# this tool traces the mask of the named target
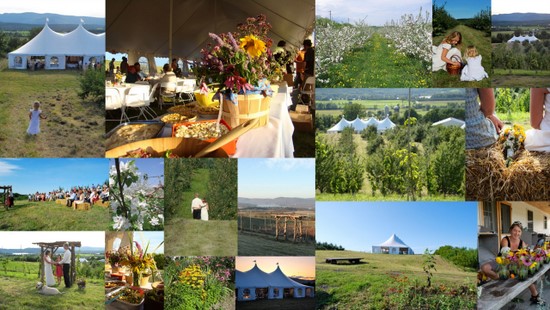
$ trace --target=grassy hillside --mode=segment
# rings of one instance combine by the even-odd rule
[[[311,243],[293,243],[290,241],[278,241],[273,238],[275,237],[262,234],[258,234],[247,232],[239,232],[238,237],[238,255],[241,256],[313,256],[315,253],[315,245]]]
[[[402,302],[401,298],[405,294],[408,299],[411,286],[421,287],[426,284],[426,277],[422,268],[424,259],[422,255],[395,255],[373,254],[349,251],[316,251],[316,292],[318,309],[375,309],[394,308]],[[439,309],[459,309],[475,307],[476,295],[475,290],[476,272],[466,272],[436,256],[436,267],[437,271],[433,273],[432,286],[438,290],[438,298],[431,297],[432,306]],[[325,263],[325,259],[329,257],[363,257],[362,263],[357,265],[343,264],[334,265]],[[454,297],[445,298],[447,292],[455,293]],[[404,300],[405,305],[413,300]],[[467,288],[458,288],[458,286],[467,286]],[[407,304],[414,309],[413,304]]]
[[[520,86],[525,87],[539,87],[545,85],[550,85],[550,71],[543,71],[523,70],[515,69],[511,70],[505,69],[495,69],[495,73],[492,80],[494,86],[503,87],[516,87]]]
[[[172,219],[169,224],[165,224],[165,254],[168,256],[197,256],[201,255],[214,256],[236,256],[237,252],[237,221],[221,221],[219,220],[205,221],[189,219]]]
[[[491,87],[491,77],[492,79],[491,69],[492,65],[491,58],[491,52],[492,50],[490,37],[486,37],[484,33],[464,25],[457,25],[459,26],[446,31],[445,35],[458,30],[462,35],[462,46],[460,48],[464,59],[466,55],[466,50],[469,45],[474,45],[479,53],[482,57],[482,65],[490,78],[479,81],[464,82],[460,81],[460,75],[450,75],[445,71],[440,70],[432,73],[432,83],[433,87],[462,87],[466,88],[473,87]],[[438,46],[444,38],[444,36],[433,37],[433,45]]]
[[[105,150],[103,139],[105,113],[103,105],[80,99],[77,95],[79,90],[78,72],[71,70],[48,70],[34,71],[5,69],[6,63],[4,59],[0,65],[0,107],[0,157],[103,157]],[[26,132],[29,124],[29,112],[35,99],[42,103],[41,109],[47,118],[41,121],[40,127],[41,133],[36,136],[28,136]]]
[[[62,309],[73,310],[104,309],[104,289],[102,280],[87,280],[86,287],[84,290],[79,290],[75,284],[69,290],[62,285],[56,288],[64,294],[49,296],[38,294],[35,288],[38,278],[33,279],[24,279],[2,276],[0,279],[0,309],[34,309],[55,310]]]
[[[89,211],[76,211],[71,208],[65,206],[54,202],[37,202],[15,201],[15,207],[7,211],[3,208],[0,209],[0,230],[39,231],[97,231],[110,230],[110,218],[108,208],[97,206],[93,206]]]

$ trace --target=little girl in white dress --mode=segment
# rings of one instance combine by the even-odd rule
[[[485,71],[481,63],[482,59],[482,56],[478,54],[476,47],[472,45],[468,46],[466,54],[467,65],[462,69],[460,81],[479,81],[485,78],[488,78],[488,74]]]
[[[40,119],[46,119],[47,117],[43,115],[42,114],[42,110],[40,110],[40,102],[35,100],[34,104],[34,108],[30,110],[29,116],[30,122],[27,132],[30,135],[36,135],[41,132],[40,131]]]
[[[531,88],[530,104],[531,126],[534,128],[526,131],[525,148],[530,151],[535,151],[550,152],[550,88]]]

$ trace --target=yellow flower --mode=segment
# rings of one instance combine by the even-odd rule
[[[503,261],[502,257],[496,257],[496,261],[498,264],[502,264],[503,262]]]
[[[240,47],[244,49],[251,57],[259,57],[266,50],[266,46],[265,42],[264,42],[253,35],[248,35],[245,37],[240,39],[241,42]]]

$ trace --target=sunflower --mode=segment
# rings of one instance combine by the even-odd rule
[[[266,46],[265,42],[264,42],[255,36],[253,35],[248,35],[243,38],[240,39],[241,45],[240,43],[240,47],[246,51],[251,57],[259,57],[266,50]]]

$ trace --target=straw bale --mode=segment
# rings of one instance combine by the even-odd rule
[[[474,150],[466,150],[466,200],[485,201],[546,201],[550,200],[550,153],[532,152],[522,149],[514,156],[513,160],[508,167],[504,158],[503,146],[497,143],[490,147]]]

